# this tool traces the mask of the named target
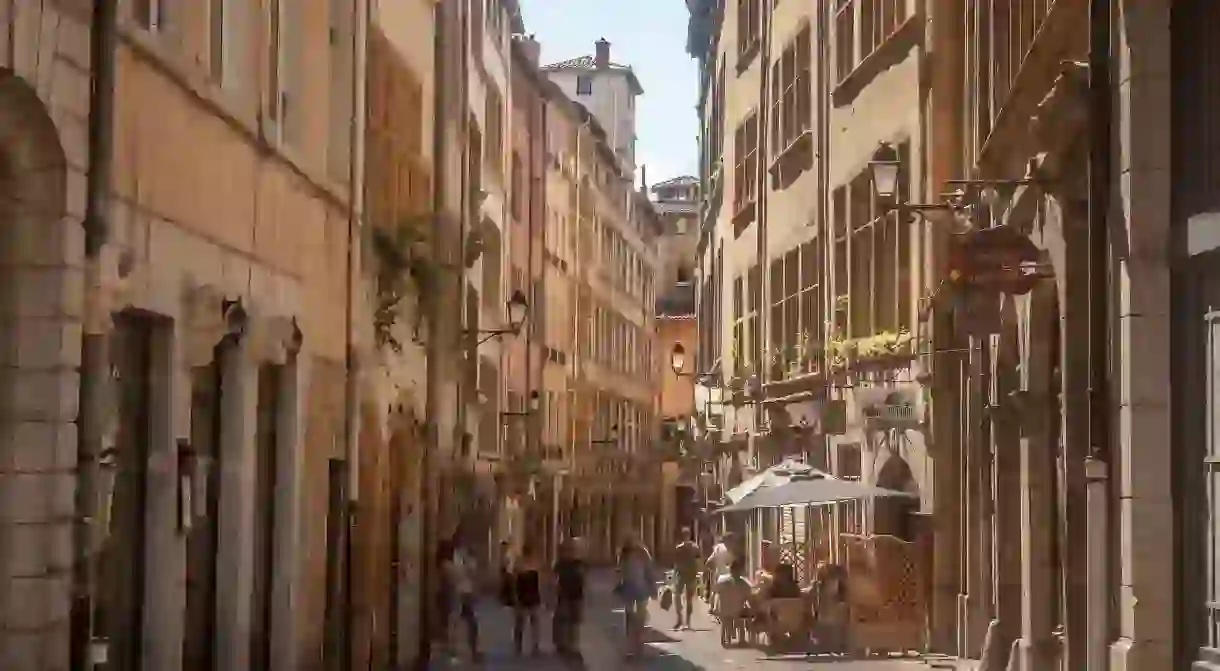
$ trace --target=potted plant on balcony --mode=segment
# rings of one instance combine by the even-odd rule
[[[855,353],[855,341],[845,338],[839,338],[830,340],[827,346],[828,363],[832,372],[840,372],[846,370],[854,359]]]

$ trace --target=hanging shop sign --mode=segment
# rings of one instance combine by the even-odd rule
[[[1041,250],[1025,235],[1011,226],[1006,225],[977,231],[960,236],[950,250],[948,271],[951,281],[965,287],[988,290],[1011,295],[1020,295],[1028,293],[1042,280],[1054,276],[1049,264],[1043,261]]]

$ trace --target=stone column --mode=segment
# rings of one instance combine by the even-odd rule
[[[1112,527],[1118,542],[1118,640],[1110,646],[1110,669],[1150,671],[1172,668],[1175,622],[1174,537],[1171,462],[1165,447],[1171,434],[1169,309],[1168,230],[1170,207],[1170,3],[1116,1],[1117,26],[1115,67],[1118,81],[1116,108],[1117,209],[1110,228],[1124,232],[1129,254],[1118,261],[1116,271],[1117,295],[1113,317],[1117,320],[1113,361],[1118,363],[1110,378],[1117,381],[1113,450],[1119,505]]]
[[[995,545],[994,552],[996,559],[995,596],[997,628],[993,643],[993,657],[996,669],[1006,669],[1013,642],[1020,636],[1023,584],[1021,565],[1022,548],[1020,418],[1015,406],[1019,405],[1012,394],[1020,387],[1020,354],[1017,333],[1017,315],[1010,297],[1004,306],[1002,331],[995,350],[994,370],[995,403],[998,409],[993,415],[992,434],[994,448],[995,492]]]
[[[221,412],[224,419],[220,439],[220,489],[223,493],[219,507],[219,520],[216,659],[218,668],[247,671],[249,663],[252,619],[251,596],[254,585],[253,567],[254,481],[256,470],[256,452],[255,437],[258,367],[246,342],[240,341],[226,346],[222,354]]]
[[[1052,596],[1059,586],[1055,580],[1058,568],[1052,564],[1051,548],[1056,530],[1053,490],[1055,477],[1054,455],[1058,447],[1058,425],[1051,420],[1057,414],[1052,405],[1058,400],[1051,397],[1052,349],[1051,337],[1058,317],[1052,288],[1040,288],[1025,302],[1022,335],[1023,365],[1021,371],[1022,394],[1017,408],[1022,424],[1020,439],[1021,591],[1021,615],[1018,668],[1024,671],[1038,671],[1051,668],[1054,658],[1052,632],[1058,615],[1052,610]]]
[[[190,379],[185,363],[181,331],[166,323],[157,325],[151,342],[149,444],[146,480],[144,586],[145,611],[144,664],[146,668],[176,669],[181,667],[184,623],[185,584],[183,578],[186,562],[184,529],[181,523],[181,472],[177,439],[189,437]]]
[[[962,481],[960,474],[963,455],[960,440],[960,411],[957,374],[961,368],[955,359],[949,359],[938,365],[934,376],[931,415],[932,424],[930,452],[934,455],[933,469],[933,535],[931,613],[931,647],[934,652],[951,653],[957,651],[958,596],[963,587],[961,583],[961,541],[963,528]],[[938,334],[934,339],[935,349],[951,349],[955,347],[948,320],[938,315],[934,331]]]
[[[274,556],[276,560],[276,573],[271,595],[272,605],[271,658],[274,669],[288,670],[300,668],[299,653],[302,647],[298,637],[302,618],[307,613],[300,607],[300,585],[302,566],[306,558],[301,551],[302,523],[301,515],[303,491],[307,395],[309,380],[309,357],[299,352],[288,352],[284,372],[280,380],[280,409],[277,419],[275,517]]]
[[[965,396],[966,413],[963,440],[964,466],[965,540],[966,592],[961,595],[959,605],[959,654],[966,657],[976,657],[980,654],[988,620],[989,589],[984,587],[989,581],[987,566],[990,562],[990,553],[986,551],[983,536],[990,533],[989,520],[984,511],[984,461],[979,436],[982,426],[983,391],[980,386],[981,357],[978,349],[981,344],[976,337],[971,337]]]

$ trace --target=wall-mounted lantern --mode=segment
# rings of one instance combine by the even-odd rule
[[[467,330],[466,335],[475,335],[482,336],[475,343],[476,347],[494,338],[498,338],[507,335],[515,336],[519,334],[526,320],[530,307],[527,299],[522,291],[516,289],[506,303],[506,308],[508,323],[506,327],[498,329],[480,329],[473,332]]]

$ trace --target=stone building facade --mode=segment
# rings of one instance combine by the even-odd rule
[[[934,415],[931,432],[964,469],[937,491],[944,522],[959,529],[957,544],[938,535],[936,586],[957,583],[959,598],[956,638],[960,655],[980,658],[991,668],[1183,668],[1197,657],[1176,638],[1191,590],[1177,591],[1172,555],[1148,550],[1174,546],[1173,474],[1156,437],[1171,437],[1169,232],[1170,116],[1154,103],[1143,107],[1133,101],[1169,101],[1170,8],[1127,3],[1021,3],[1001,9],[945,4],[936,9],[950,21],[932,19],[935,47],[954,55],[938,62],[932,105],[947,120],[933,169],[939,179],[994,180],[1000,187],[972,213],[981,234],[1010,229],[1029,237],[1051,276],[1022,296],[1003,295],[952,310],[954,323],[936,315],[937,349],[968,349],[965,359],[934,371],[934,398],[958,399],[957,411],[966,421]],[[1100,293],[1089,272],[1100,263]],[[964,430],[937,430],[948,421]]]
[[[421,252],[436,221],[434,184],[435,18],[432,5],[426,1],[379,5],[371,14],[366,49],[367,69],[364,191],[366,195],[366,249],[373,250],[364,274],[374,314],[367,372],[361,383],[359,489],[363,494],[353,552],[352,664],[356,666],[381,666],[413,660],[418,642],[422,540],[420,529],[422,455],[426,445],[424,430],[427,355],[424,323],[428,285],[422,260],[407,268],[397,267],[386,255],[388,246],[409,255]]]
[[[698,234],[699,181],[696,177],[685,175],[660,182],[650,187],[653,202],[664,227],[658,241],[658,279],[659,293],[656,304],[657,341],[660,349],[653,358],[660,382],[658,409],[661,425],[658,447],[661,451],[662,485],[658,546],[664,551],[677,545],[682,528],[696,529],[699,525],[692,512],[704,460],[691,443],[693,414],[695,409],[694,374],[699,360],[697,323],[695,312],[694,272]],[[680,347],[685,363],[677,372],[673,368],[675,347]]]
[[[566,416],[571,444],[560,510],[570,534],[585,537],[593,560],[610,560],[628,533],[638,533],[648,539],[654,536],[659,470],[649,468],[646,457],[656,431],[656,376],[650,361],[657,349],[651,304],[655,299],[656,238],[660,224],[648,199],[634,187],[596,118],[553,83],[549,89],[547,113],[550,209],[555,213],[555,230],[572,262],[555,259],[557,285],[566,286],[570,329],[565,337],[555,325],[557,339],[570,338],[571,351],[564,353],[570,390]],[[623,486],[627,472],[640,475],[633,486]],[[548,379],[554,380],[556,372],[547,372]]]
[[[595,53],[543,66],[548,78],[570,99],[584,106],[598,122],[606,135],[606,140],[628,175],[634,176],[636,168],[636,98],[644,93],[640,83],[630,66],[614,62],[611,57],[611,44],[603,38],[595,42]]]
[[[341,652],[341,580],[348,499],[356,496],[350,472],[352,351],[362,346],[351,326],[365,311],[352,303],[358,292],[363,90],[364,2],[301,4],[101,3],[98,15],[84,2],[12,3],[4,10],[3,89],[5,190],[3,334],[3,461],[0,548],[0,665],[7,669],[65,669],[103,642],[112,664],[160,669],[265,667],[304,668]],[[90,97],[90,77],[99,77],[100,96]],[[100,49],[90,51],[91,39],[110,36]]]
[[[924,57],[915,2],[886,3],[886,11],[875,14],[866,2],[777,4],[745,1],[692,3],[690,49],[700,59],[703,192],[697,281],[704,395],[726,401],[701,422],[720,455],[717,467],[722,491],[786,457],[795,456],[842,476],[919,494],[921,508],[931,507],[930,458],[914,417],[877,428],[872,411],[889,405],[924,408],[916,380],[922,363],[915,355],[917,304],[923,285],[918,254],[925,229],[874,204],[869,163],[881,142],[891,143],[909,158],[922,154],[926,119],[918,102],[927,90],[920,75]],[[909,510],[891,511],[847,504],[808,523],[846,531],[879,531],[907,537]],[[861,344],[883,339],[902,341],[905,351],[882,361],[842,360],[831,351],[864,351]],[[919,161],[907,160],[906,188],[921,192],[925,181]],[[776,521],[762,512],[752,527],[773,536]],[[838,551],[832,544],[811,549],[828,556]],[[830,413],[841,426],[829,428]]]
[[[894,488],[878,457],[898,445],[908,492],[918,486],[920,509],[906,529],[925,544],[929,649],[980,660],[984,668],[1206,668],[1215,664],[1205,583],[1213,525],[1206,506],[1210,393],[1201,372],[1208,336],[1209,186],[1168,177],[1172,166],[1195,177],[1208,173],[1198,142],[1207,135],[1202,94],[1215,69],[1203,36],[1217,17],[1208,3],[994,3],[846,0],[815,8],[729,0],[691,3],[690,50],[700,59],[705,190],[700,245],[700,346],[710,351],[703,369],[731,382],[742,362],[764,355],[785,315],[763,312],[786,281],[757,281],[760,298],[751,300],[749,272],[762,251],[784,246],[784,215],[807,217],[820,244],[824,325],[820,348],[828,390],[819,414],[824,428],[834,401],[844,401],[844,435],[830,437],[828,462],[842,476],[846,455],[860,443],[859,475]],[[909,367],[890,368],[887,381],[850,373],[842,386],[833,359],[844,337],[853,339],[895,327],[910,330]],[[1007,251],[1034,254],[1021,285],[958,284],[951,272],[970,269],[957,250],[1008,234]],[[787,91],[783,45],[800,37],[804,12],[813,31],[796,84],[814,89],[797,114],[753,120],[777,85]],[[907,397],[919,421],[878,441],[858,415],[870,387],[889,387],[883,407]],[[756,411],[745,402],[706,422],[710,439],[721,442],[765,420],[774,435],[777,413]],[[909,217],[881,208],[870,168],[887,142],[902,170],[895,201]],[[791,195],[775,186],[806,179],[798,155],[812,145],[812,173],[823,175]],[[865,531],[895,533],[878,502],[859,519]],[[754,437],[729,449],[736,462],[754,458],[765,444]],[[769,377],[765,367],[748,400],[767,402]],[[896,269],[897,291],[888,296],[889,277],[876,275],[879,261]],[[832,522],[840,531],[857,525],[855,512],[840,511]],[[855,244],[871,226],[871,245]],[[893,299],[892,317],[876,308]],[[758,186],[734,185],[759,174]],[[783,196],[811,201],[790,206]]]

